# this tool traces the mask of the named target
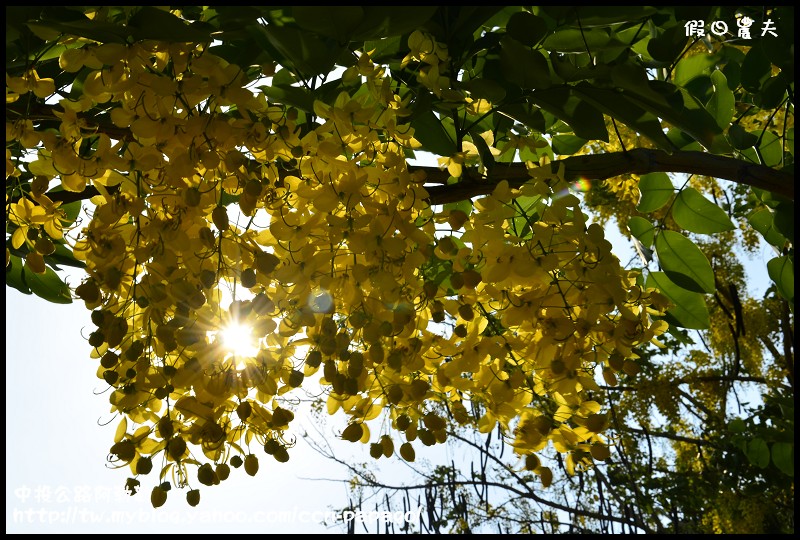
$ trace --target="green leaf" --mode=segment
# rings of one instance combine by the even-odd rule
[[[728,428],[730,432],[735,433],[743,433],[746,429],[746,425],[744,421],[740,418],[733,418],[729,423]]]
[[[656,227],[651,222],[644,218],[639,216],[634,216],[629,218],[628,223],[628,228],[633,236],[640,241],[643,246],[649,249],[653,244]]]
[[[774,225],[777,230],[792,243],[794,243],[794,202],[784,201],[780,201],[775,208],[774,221]]]
[[[445,11],[445,17],[449,18],[446,31],[448,47],[452,57],[459,58],[471,45],[477,32],[494,17],[503,10],[503,6],[490,5],[481,6],[463,5],[453,11]]]
[[[760,188],[752,187],[751,189],[752,193],[756,200],[762,203],[775,211],[782,202],[793,204],[793,201],[791,201],[785,197]]]
[[[220,197],[220,205],[226,207],[232,204],[236,204],[240,201],[241,194],[237,194],[235,195],[227,192],[223,191]]]
[[[710,234],[733,230],[735,226],[722,208],[707,199],[692,187],[684,189],[679,193],[671,210],[673,219],[681,227],[691,232],[702,234]]]
[[[794,444],[786,442],[777,442],[772,445],[771,453],[773,462],[779,470],[788,476],[793,477],[794,469]]]
[[[714,92],[707,105],[707,110],[715,119],[718,125],[721,129],[725,129],[730,123],[734,113],[735,103],[735,97],[729,86],[726,78],[722,71],[716,70],[711,75],[711,80],[714,87]]]
[[[735,90],[741,85],[741,65],[740,61],[733,60],[729,58],[722,70],[722,72],[725,76],[730,90]],[[729,47],[725,47],[726,56],[732,56],[728,52],[733,48]],[[737,48],[732,50],[739,52]]]
[[[44,257],[46,264],[51,265],[60,265],[81,268],[85,268],[86,264],[82,261],[77,260],[74,256],[73,252],[65,245],[56,243],[55,246],[55,251],[51,254]]]
[[[761,234],[770,245],[780,248],[784,246],[786,239],[777,229],[774,225],[774,217],[772,212],[767,208],[761,208],[751,213],[748,217],[748,221],[753,228]]]
[[[486,167],[491,169],[495,163],[495,159],[488,145],[482,136],[481,137],[478,129],[472,129],[470,132],[471,138],[473,143],[476,147],[482,163]]]
[[[710,326],[708,309],[703,295],[689,291],[673,283],[664,272],[650,272],[647,278],[645,287],[657,289],[671,301],[673,305],[666,313],[665,320],[675,326],[691,329],[706,329]]]
[[[500,102],[506,95],[506,90],[499,84],[491,79],[481,78],[475,78],[463,83],[462,87],[468,91],[474,99],[486,99],[494,104]]]
[[[312,94],[303,88],[273,84],[270,86],[262,86],[258,87],[268,98],[277,103],[297,107],[307,112],[313,112],[313,108],[314,98]]]
[[[772,66],[771,63],[765,54],[761,42],[757,42],[747,53],[742,63],[741,76],[741,82],[743,87],[748,91],[752,93],[758,93],[761,89],[762,85],[770,78]]]
[[[362,7],[364,11],[364,18],[353,32],[352,39],[357,41],[376,40],[403,35],[423,26],[436,12],[439,6],[420,6],[398,5],[393,6],[371,5]]]
[[[614,86],[619,88],[628,89],[641,94],[647,94],[652,92],[648,85],[648,76],[646,70],[640,65],[628,62],[615,65],[611,71],[611,80]]]
[[[68,226],[73,224],[77,219],[79,215],[81,210],[81,206],[80,201],[75,201],[61,206],[60,209],[65,212],[66,218],[67,218],[65,222],[62,222],[64,226]]]
[[[747,159],[755,163],[760,163],[768,167],[779,167],[782,163],[784,156],[783,142],[780,137],[770,131],[766,130],[759,133],[760,137],[760,143],[758,143],[758,152],[753,148],[746,149],[742,153]]]
[[[268,51],[259,47],[251,47],[252,44],[243,40],[228,40],[222,44],[209,47],[208,51],[224,59],[230,63],[242,66],[250,66],[266,64],[276,60]]]
[[[728,129],[727,133],[730,144],[737,150],[744,150],[753,147],[758,141],[758,136],[749,132],[737,124],[732,124]]]
[[[667,63],[671,62],[680,55],[688,39],[685,34],[685,28],[681,25],[676,25],[667,29],[659,36],[655,37],[648,42],[647,46],[647,50],[651,57],[656,60]]]
[[[411,125],[414,129],[414,136],[423,146],[426,150],[441,156],[450,156],[456,151],[455,140],[451,138],[441,121],[432,110],[418,107],[411,121]]]
[[[29,23],[29,25],[35,25],[69,35],[83,37],[103,43],[117,43],[126,44],[129,33],[129,30],[123,26],[103,21],[95,21],[88,19],[65,22],[50,21],[43,20]]]
[[[574,135],[587,140],[600,140],[608,142],[608,133],[603,114],[587,102],[582,100],[569,91],[569,87],[552,87],[545,90],[537,90],[531,93],[530,100],[569,125],[574,131]]]
[[[705,75],[709,75],[709,70],[719,62],[720,56],[716,54],[695,54],[697,55],[682,58],[677,64],[674,71],[673,81],[676,86],[684,86],[695,78]]]
[[[777,75],[765,81],[760,92],[754,96],[754,103],[764,110],[770,110],[775,108],[782,104],[788,90],[791,92],[790,82],[782,72]]]
[[[640,198],[639,202],[637,206],[637,210],[644,213],[652,212],[661,208],[669,201],[674,192],[673,184],[666,173],[659,172],[642,175],[639,182]]]
[[[541,196],[521,196],[514,200],[517,214],[512,220],[512,230],[517,231],[517,236],[521,238],[528,237],[532,229],[531,224],[538,221],[545,204]]]
[[[336,45],[331,40],[323,41],[318,35],[290,27],[273,25],[268,25],[262,29],[270,43],[285,57],[289,59],[299,74],[306,78],[329,73],[334,66],[335,61],[341,51],[341,47]]]
[[[715,290],[715,284],[713,271],[707,258],[693,242],[683,235],[674,231],[663,231],[655,238],[655,247],[661,267],[673,283],[690,291],[701,293],[713,294]]]
[[[353,31],[359,26],[364,17],[364,8],[357,6],[332,6],[319,5],[315,6],[293,6],[291,11],[298,25],[302,28],[335,39],[340,42],[348,42]]]
[[[583,27],[606,26],[618,23],[630,23],[650,16],[658,12],[657,8],[649,6],[616,6],[612,9],[605,5],[584,5],[574,11]]]
[[[500,63],[504,77],[509,81],[525,89],[549,88],[552,84],[548,61],[546,57],[539,51],[526,46],[509,36],[505,36],[501,41]]]
[[[548,29],[545,20],[526,11],[521,11],[511,15],[506,25],[506,30],[510,36],[525,45],[530,46],[535,46],[546,34]]]
[[[402,58],[403,54],[399,52],[407,46],[400,36],[396,36],[380,40],[366,41],[364,44],[364,50],[373,51],[371,55],[372,60],[379,63],[397,58]]]
[[[443,210],[446,212],[457,210],[461,211],[470,216],[473,208],[471,200],[467,199],[460,201],[451,203],[447,203],[443,205]]]
[[[767,264],[768,273],[770,277],[776,284],[779,294],[793,306],[794,286],[793,258],[789,256],[782,256],[771,259]]]
[[[584,82],[577,84],[573,89],[579,96],[602,112],[621,122],[637,132],[647,137],[661,149],[672,151],[675,147],[665,134],[658,118],[654,115],[635,104],[620,94],[612,90],[596,87]]]
[[[746,455],[751,463],[756,466],[763,469],[769,465],[770,459],[770,452],[769,448],[764,440],[759,438],[757,438],[750,441],[747,445]]]
[[[539,108],[528,104],[509,104],[501,107],[498,112],[526,126],[533,131],[539,133],[543,133],[546,129],[546,122],[544,116]]]
[[[144,6],[129,20],[128,25],[135,40],[154,40],[170,42],[204,43],[211,41],[210,32],[214,29],[205,23],[196,22],[191,24],[167,11],[149,6]]]
[[[586,144],[586,140],[576,136],[567,134],[555,135],[552,139],[552,147],[555,154],[566,155],[571,155],[577,152]]]
[[[23,270],[23,279],[33,293],[49,302],[61,304],[68,304],[72,303],[70,288],[64,283],[52,269],[46,268],[45,274],[36,274],[26,267]]]
[[[604,64],[596,65],[581,65],[580,60],[570,58],[569,56],[559,54],[555,52],[550,52],[549,59],[554,73],[565,82],[574,82],[585,81],[595,79],[607,79],[611,71],[610,67]]]
[[[726,141],[718,142],[715,136],[722,133],[716,121],[700,103],[688,92],[684,89],[661,81],[649,81],[648,86],[654,92],[645,94],[626,89],[621,92],[641,107],[689,135],[709,150],[716,153],[723,153],[726,149],[722,145],[727,146]]]
[[[703,146],[682,130],[675,128],[669,128],[667,135],[674,148],[685,151],[695,151],[700,152],[704,151]]]
[[[24,294],[31,294],[30,288],[25,281],[23,275],[23,263],[21,258],[15,255],[10,255],[9,264],[6,268],[6,284],[19,291]]]
[[[298,77],[290,69],[280,68],[272,78],[271,86],[276,86],[284,89],[295,86],[299,81]],[[258,87],[262,89],[266,87]]]
[[[617,39],[613,39],[606,30],[599,28],[592,29],[568,29],[557,31],[546,38],[543,43],[543,48],[552,51],[578,53],[590,51],[594,52],[607,48],[622,45]]]

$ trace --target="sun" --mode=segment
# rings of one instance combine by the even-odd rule
[[[235,320],[231,320],[228,324],[219,331],[217,335],[217,339],[221,340],[222,347],[232,356],[239,358],[255,357],[259,351],[258,341],[253,334],[253,329],[251,325]]]

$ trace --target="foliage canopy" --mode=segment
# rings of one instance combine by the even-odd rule
[[[133,493],[152,469],[152,504],[163,505],[170,485],[189,488],[188,503],[199,504],[197,484],[216,485],[235,468],[258,473],[257,446],[282,463],[291,456],[293,412],[283,399],[299,389],[322,385],[328,414],[345,413],[342,439],[369,443],[373,458],[398,454],[411,463],[420,447],[444,442],[458,425],[501,434],[546,487],[554,472],[535,456],[549,446],[564,456],[570,474],[609,459],[609,388],[644,375],[649,350],[715,324],[706,299],[728,297],[732,324],[741,324],[742,306],[734,304],[723,250],[709,251],[709,243],[731,241],[737,229],[752,246],[757,234],[777,250],[767,269],[779,301],[793,312],[793,10],[628,7],[217,7],[7,7],[7,285],[53,302],[84,301],[96,327],[88,339],[120,421],[108,459],[132,472],[126,485]],[[639,249],[643,268],[626,269],[613,253],[602,224],[613,216]],[[724,19],[735,29],[737,17],[754,20],[749,40],[729,34],[686,37],[686,21]],[[233,323],[248,325],[255,350],[244,353],[225,342],[222,329]],[[56,273],[62,265],[83,268],[86,278],[73,290]],[[411,162],[421,151],[436,155],[439,168]],[[784,469],[787,458],[772,451],[775,466]],[[667,172],[690,175],[679,186]],[[793,393],[793,362],[785,357]],[[759,34],[768,19],[776,32]]]

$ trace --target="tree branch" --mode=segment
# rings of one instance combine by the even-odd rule
[[[570,181],[582,180],[599,181],[625,174],[641,175],[656,172],[684,173],[713,177],[773,192],[794,200],[793,175],[787,172],[760,165],[748,163],[735,158],[696,151],[681,151],[670,154],[665,151],[639,148],[623,152],[575,156],[551,162],[548,166],[554,175],[563,164],[565,180]],[[504,166],[497,166],[481,181],[468,182],[446,185],[449,175],[448,171],[430,167],[411,167],[410,170],[422,170],[427,174],[426,183],[441,184],[427,188],[432,204],[441,204],[463,200],[491,193],[500,181],[506,180],[511,187],[518,187],[531,178],[525,164],[515,163]]]
[[[736,158],[697,151],[678,151],[671,154],[660,150],[638,148],[621,152],[575,156],[551,162],[549,172],[554,174],[563,166],[565,179],[570,182],[580,180],[599,181],[625,174],[641,175],[655,172],[682,173],[713,177],[769,191],[794,200],[793,175],[785,171],[747,162]],[[448,185],[449,173],[436,167],[410,166],[409,171],[424,171],[426,178],[424,183],[437,185],[427,187],[430,203],[435,205],[464,200],[491,193],[499,182],[506,179],[511,187],[518,187],[530,179],[531,175],[524,163],[496,164],[485,178]],[[7,105],[6,114],[7,122],[25,118],[43,121],[61,121],[56,112],[60,112],[61,106],[32,103]],[[96,124],[95,129],[119,140],[130,140],[134,138],[130,130],[102,122]],[[50,196],[53,201],[69,202],[88,199],[99,193],[92,187],[87,187],[84,192]],[[97,122],[90,117],[89,122]]]

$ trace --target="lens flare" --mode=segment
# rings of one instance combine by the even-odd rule
[[[308,298],[308,305],[315,313],[332,313],[334,308],[334,301],[332,295],[325,289],[318,288],[311,292]]]
[[[591,181],[587,179],[581,178],[572,184],[572,189],[576,191],[584,193],[588,191],[591,187]]]
[[[582,177],[577,180],[569,184],[568,188],[565,188],[557,192],[553,195],[553,199],[557,199],[566,196],[571,191],[575,191],[581,193],[585,193],[589,191],[591,187],[591,181]]]

